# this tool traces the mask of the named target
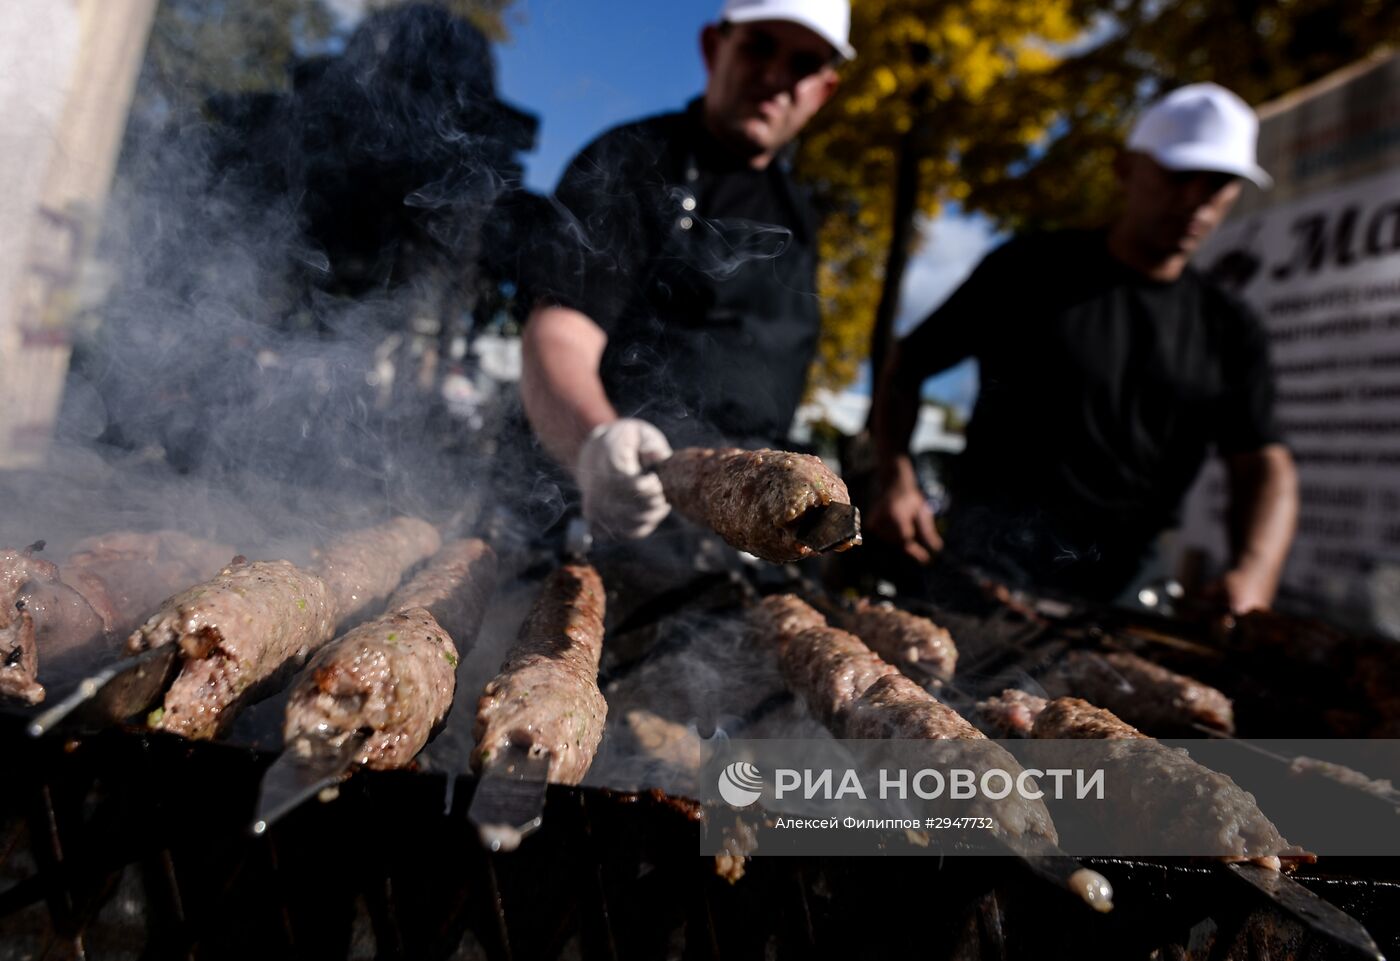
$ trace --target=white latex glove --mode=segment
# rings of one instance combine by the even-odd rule
[[[643,420],[625,418],[594,428],[580,449],[574,473],[582,494],[584,516],[593,526],[614,537],[634,539],[647,536],[663,521],[671,509],[664,496],[660,478],[654,473],[644,473],[645,469],[669,457],[673,451],[659,428]]]

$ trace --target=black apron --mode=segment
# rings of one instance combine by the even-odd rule
[[[662,239],[646,282],[645,308],[651,316],[632,320],[630,337],[611,338],[601,366],[605,387],[623,416],[639,416],[658,424],[674,445],[727,442],[745,446],[783,445],[802,395],[819,336],[820,314],[815,288],[816,258],[814,221],[783,169],[771,169],[763,179],[788,222],[780,227],[736,216],[708,201],[724,172],[703,172],[693,151],[684,153],[680,181],[660,196]]]

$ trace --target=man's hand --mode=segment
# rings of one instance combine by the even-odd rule
[[[1242,567],[1232,569],[1205,587],[1205,596],[1211,601],[1227,607],[1232,614],[1243,614],[1256,609],[1267,609],[1271,604],[1276,588],[1276,578],[1266,571]]]
[[[868,526],[873,535],[884,541],[901,547],[905,553],[918,563],[925,564],[930,562],[934,554],[942,550],[943,542],[935,527],[933,514],[921,489],[912,476],[899,479],[885,488],[874,505]]]
[[[1208,595],[1237,614],[1269,606],[1276,592],[1296,526],[1299,506],[1299,487],[1296,469],[1289,451],[1279,443],[1256,450],[1226,455],[1224,459],[1229,485],[1228,517],[1231,537],[1232,567],[1207,590]]]
[[[662,432],[652,424],[639,419],[623,418],[597,427],[590,433],[580,449],[574,473],[582,493],[584,517],[604,533],[616,537],[634,539],[648,536],[665,518],[671,509],[664,496],[660,477],[645,470],[670,456],[672,449]]]

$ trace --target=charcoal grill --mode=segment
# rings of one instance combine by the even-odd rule
[[[1206,867],[1100,858],[1086,862],[1112,880],[1117,892],[1115,912],[1097,916],[1007,858],[751,858],[744,877],[734,886],[714,875],[712,862],[697,856],[702,819],[723,819],[724,813],[661,794],[551,787],[545,826],[513,855],[487,855],[461,814],[474,786],[470,777],[458,779],[453,810],[444,810],[445,778],[413,772],[367,773],[347,783],[333,803],[308,805],[256,840],[246,830],[265,756],[229,745],[190,743],[133,730],[112,730],[72,744],[26,742],[9,729],[5,740],[20,761],[4,795],[0,873],[0,957],[246,958],[250,957],[695,959],[944,957],[951,958],[1342,958],[1346,954]],[[1400,946],[1400,882],[1380,877],[1365,860],[1343,865],[1347,874],[1305,876],[1302,883],[1362,919],[1384,948]]]
[[[750,858],[737,884],[716,876],[714,859],[698,856],[702,829],[723,826],[731,813],[661,793],[551,786],[541,829],[510,855],[484,852],[465,816],[475,779],[421,771],[360,772],[328,803],[309,803],[255,839],[248,829],[268,754],[230,744],[189,742],[137,728],[115,728],[72,741],[28,739],[20,716],[0,717],[9,775],[0,802],[0,958],[303,958],[520,959],[1019,958],[1331,959],[1351,956],[1215,866],[1128,859],[1084,859],[1115,885],[1115,911],[1097,915],[1011,857]],[[1031,675],[1086,632],[1117,630],[1092,611],[1056,621],[1005,608],[976,593],[909,604],[948,623],[961,643],[967,677],[989,687],[1011,674]],[[1301,872],[1299,882],[1364,923],[1383,950],[1400,954],[1400,868],[1390,858],[1328,859]],[[610,673],[622,677],[668,647],[639,652],[626,635],[647,633],[665,609],[632,615]],[[708,582],[715,609],[735,604],[735,585]]]

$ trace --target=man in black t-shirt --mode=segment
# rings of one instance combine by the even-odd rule
[[[1017,237],[988,256],[945,304],[898,344],[877,386],[875,426],[881,493],[870,518],[869,530],[922,562],[944,546],[914,474],[907,448],[924,379],[971,356],[980,362],[980,393],[950,485],[953,500],[944,525],[949,552],[1004,578],[1094,598],[1111,599],[1133,583],[1161,532],[1176,523],[1181,502],[1210,450],[1222,456],[1229,476],[1232,565],[1215,589],[1237,612],[1270,604],[1297,522],[1297,473],[1273,421],[1273,386],[1264,331],[1248,308],[1204,279],[1188,260],[1224,218],[1248,179],[1266,187],[1269,179],[1254,161],[1257,121],[1250,108],[1224,88],[1202,83],[1177,90],[1143,113],[1117,166],[1124,192],[1122,213],[1107,230]]]
[[[787,175],[786,147],[837,88],[836,63],[851,58],[848,0],[727,0],[719,23],[705,27],[700,38],[709,78],[704,94],[685,110],[608,130],[573,159],[555,193],[564,226],[542,262],[531,293],[538,299],[524,332],[522,395],[527,416],[546,450],[574,474],[587,518],[609,535],[632,538],[648,535],[669,512],[658,478],[645,468],[671,454],[671,442],[771,445],[786,437],[814,354],[820,322],[816,293],[816,226],[813,211]]]

